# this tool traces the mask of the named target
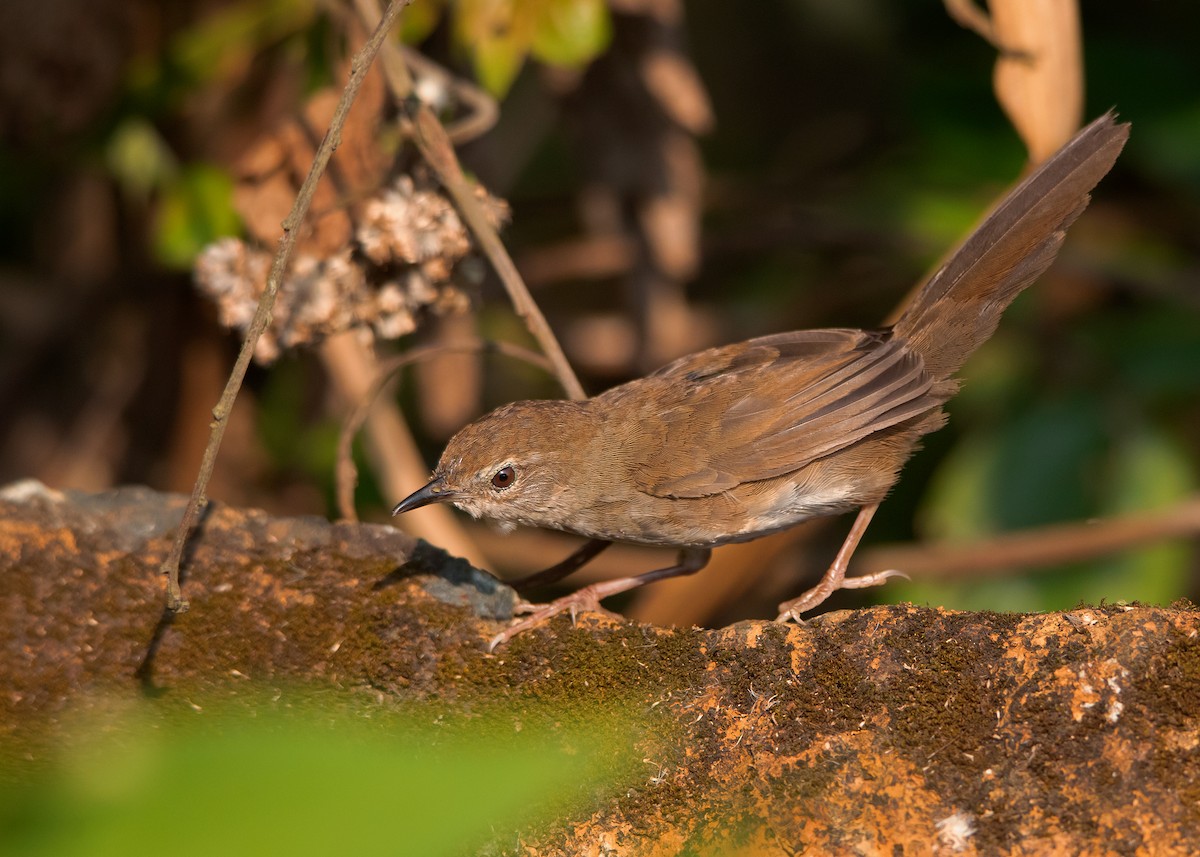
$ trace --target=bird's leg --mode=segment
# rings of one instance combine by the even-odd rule
[[[846,573],[850,559],[858,545],[879,505],[875,503],[861,509],[834,561],[817,584],[802,595],[779,605],[780,614],[776,621],[800,620],[800,614],[809,611],[824,602],[835,590],[842,589],[863,588],[882,584],[892,577],[908,577],[900,571],[886,570],[863,576],[846,578]]]
[[[564,612],[569,612],[573,622],[580,611],[599,611],[601,599],[637,588],[646,584],[667,578],[692,574],[704,567],[709,561],[711,550],[699,548],[683,548],[680,553],[676,564],[639,575],[604,581],[584,587],[575,592],[544,605],[522,604],[517,609],[527,611],[531,614],[511,626],[490,641],[489,652],[518,634],[542,624],[552,617]]]
[[[507,585],[519,591],[524,591],[535,587],[553,584],[573,573],[611,545],[612,541],[600,539],[590,539],[562,561],[539,572],[511,581],[506,581]]]

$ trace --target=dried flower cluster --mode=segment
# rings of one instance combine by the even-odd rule
[[[395,338],[415,330],[421,311],[440,313],[465,311],[469,304],[468,294],[482,279],[484,267],[471,253],[471,241],[453,205],[430,180],[403,175],[377,196],[360,205],[351,244],[330,257],[299,254],[278,290],[271,323],[257,344],[255,358],[264,363],[274,360],[283,349],[311,343],[353,327],[369,327],[381,338]],[[225,238],[207,247],[196,260],[195,275],[200,289],[217,303],[221,324],[244,331],[252,321],[271,266],[271,254],[238,238]],[[498,227],[508,219],[508,205],[478,186],[476,191],[492,223]]]

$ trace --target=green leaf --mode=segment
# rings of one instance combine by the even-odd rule
[[[400,16],[399,35],[401,41],[409,45],[417,44],[426,39],[440,21],[445,10],[445,0],[414,0],[403,12]]]
[[[189,165],[179,173],[178,179],[163,189],[158,208],[153,241],[157,257],[166,266],[188,269],[201,249],[218,238],[239,233],[241,224],[232,202],[233,180],[223,171],[213,166],[198,163]]]
[[[178,170],[176,158],[155,127],[143,118],[134,116],[126,119],[118,125],[108,139],[105,149],[105,161],[109,171],[114,177],[124,193],[140,202],[145,202],[154,191],[175,180]]]
[[[471,54],[477,75],[482,85],[495,95],[501,96],[508,91],[530,53],[543,62],[573,67],[588,62],[605,49],[611,39],[611,21],[605,0],[459,0],[455,8],[454,30],[456,41]]]
[[[500,37],[480,42],[475,46],[474,65],[481,85],[494,96],[501,97],[508,91],[524,63],[528,53],[528,46],[516,39]]]
[[[533,35],[533,8],[529,0],[518,2],[511,0],[459,0],[456,10],[454,31],[457,42],[471,53],[476,72],[481,84],[497,98],[507,92],[528,55]]]
[[[201,699],[190,722],[161,723],[144,704],[137,713],[89,725],[63,745],[63,756],[47,776],[0,789],[0,836],[5,852],[36,857],[124,857],[286,854],[290,855],[385,854],[431,856],[473,854],[502,835],[515,840],[516,829],[572,812],[590,813],[625,773],[640,770],[629,740],[630,724],[624,714],[601,719],[557,712],[567,726],[476,721],[455,728],[418,726],[380,708],[357,716],[329,712],[295,713],[272,711],[266,700],[249,712],[220,713]],[[443,711],[417,708],[405,714],[419,723],[442,722]]]
[[[535,57],[550,64],[569,66],[577,66],[589,62],[605,50],[611,40],[612,26],[608,8],[604,0],[544,0],[537,15],[533,38],[532,51]]]

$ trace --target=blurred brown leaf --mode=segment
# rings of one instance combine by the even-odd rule
[[[236,183],[234,195],[235,205],[252,239],[269,247],[279,239],[282,221],[286,217],[313,160],[314,151],[331,119],[341,90],[326,88],[315,94],[305,105],[302,116],[287,120],[246,153],[235,166]],[[354,228],[346,204],[361,200],[381,185],[392,158],[381,146],[379,130],[387,93],[379,70],[369,71],[344,127],[341,142],[333,156],[327,174],[320,179],[313,201],[308,233],[299,237],[296,252],[324,258],[334,254],[348,243]]]
[[[1052,154],[1081,126],[1083,110],[1083,75],[1080,27],[1077,0],[991,0],[990,5],[996,37],[1003,48],[995,69],[994,84],[998,100],[1028,148],[1031,162],[1037,164]]]
[[[961,25],[978,33],[1000,52],[994,74],[996,97],[1028,148],[1031,163],[1036,164],[1053,154],[1081,126],[1083,115],[1083,71],[1081,37],[1077,0],[989,0],[990,17],[970,0],[943,0],[948,14]]]

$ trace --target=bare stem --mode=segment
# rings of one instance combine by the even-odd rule
[[[1083,522],[1052,525],[959,544],[885,545],[863,551],[856,565],[861,572],[897,567],[918,579],[950,580],[1018,569],[1042,567],[1105,556],[1141,547],[1160,540],[1195,537],[1200,531],[1200,496],[1192,496],[1167,509],[1148,512],[1140,512]]]
[[[225,388],[213,412],[210,434],[199,472],[170,553],[160,570],[167,578],[167,608],[174,612],[186,612],[189,603],[183,599],[179,578],[180,564],[185,546],[207,502],[206,491],[229,417],[260,336],[270,322],[274,301],[294,248],[297,231],[307,215],[318,182],[340,140],[346,117],[373,60],[402,10],[412,0],[391,0],[369,41],[353,56],[349,77],[324,138],[316,153],[313,163],[289,214],[282,224],[283,231],[265,289]]]
[[[553,368],[545,357],[510,343],[486,341],[476,341],[418,347],[381,363],[369,388],[343,422],[339,438],[336,461],[336,489],[339,512],[343,520],[358,521],[353,496],[357,480],[357,469],[353,461],[352,448],[353,440],[365,421],[374,401],[399,370],[421,360],[448,353],[473,353],[481,351],[495,352],[518,359],[552,372]]]
[[[399,49],[391,44],[384,46],[382,61],[386,80],[393,97],[403,105],[412,124],[414,140],[422,156],[453,200],[462,218],[492,265],[509,295],[514,307],[553,366],[553,372],[570,398],[579,400],[587,397],[547,322],[519,274],[503,243],[487,218],[470,182],[464,176],[447,132],[429,107],[412,96],[412,82]],[[356,9],[369,27],[378,13],[373,0],[356,0]]]

